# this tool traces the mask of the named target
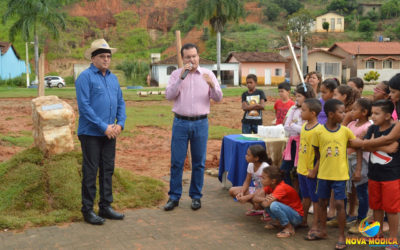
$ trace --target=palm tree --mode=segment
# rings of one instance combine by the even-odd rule
[[[225,25],[229,21],[237,21],[239,18],[244,16],[244,11],[243,0],[189,0],[188,4],[188,8],[190,8],[194,14],[195,19],[198,24],[202,24],[204,20],[208,20],[212,28],[212,31],[217,33],[217,77],[220,82],[220,74],[221,52],[221,33]]]
[[[22,37],[25,42],[29,42],[33,34],[34,40],[35,62],[35,68],[36,80],[38,75],[39,46],[38,31],[39,25],[47,29],[52,34],[54,38],[58,38],[59,34],[58,28],[61,27],[64,31],[65,27],[64,16],[57,11],[58,3],[56,0],[9,0],[8,2],[6,11],[2,19],[4,25],[12,17],[17,17],[17,19],[9,29],[9,36],[11,41],[14,41],[15,37],[18,33],[21,33]]]

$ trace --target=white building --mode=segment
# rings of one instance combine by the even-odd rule
[[[151,79],[157,81],[159,87],[166,87],[168,83],[171,73],[178,68],[177,56],[173,56],[168,58],[151,64]],[[237,86],[239,85],[239,63],[221,63],[221,80],[222,84],[227,84]],[[206,68],[213,71],[216,75],[217,65],[214,61],[200,58],[199,65],[200,63],[200,67]]]

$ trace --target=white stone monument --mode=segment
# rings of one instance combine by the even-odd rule
[[[74,149],[73,132],[75,129],[75,116],[73,108],[69,104],[55,96],[42,96],[32,100],[32,105],[33,133],[35,146],[39,148],[47,155],[53,155],[72,151]]]

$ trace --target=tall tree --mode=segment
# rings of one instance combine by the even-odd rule
[[[224,27],[228,21],[237,21],[239,18],[244,16],[244,10],[243,1],[241,0],[189,0],[188,4],[188,8],[194,13],[195,19],[198,24],[202,24],[205,20],[209,21],[212,28],[212,31],[217,33],[217,77],[220,81],[221,46],[221,33]]]
[[[59,34],[59,28],[65,29],[65,23],[63,15],[58,12],[57,7],[59,7],[59,2],[56,0],[9,0],[7,6],[5,13],[2,19],[4,25],[10,18],[16,17],[16,20],[10,28],[9,33],[10,40],[14,42],[15,36],[19,33],[21,33],[22,37],[25,42],[29,42],[33,36],[34,40],[35,62],[35,70],[36,78],[38,75],[39,45],[38,30],[39,26],[44,28],[52,34],[54,38],[58,38]]]

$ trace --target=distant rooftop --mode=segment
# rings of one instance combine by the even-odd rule
[[[231,52],[225,61],[229,61],[231,57],[235,57],[237,61],[242,62],[287,62],[287,60],[282,56],[278,53],[268,52]]]
[[[400,53],[400,42],[338,42],[329,48],[330,53],[334,48],[338,47],[342,49],[350,54],[357,55],[399,55]]]

